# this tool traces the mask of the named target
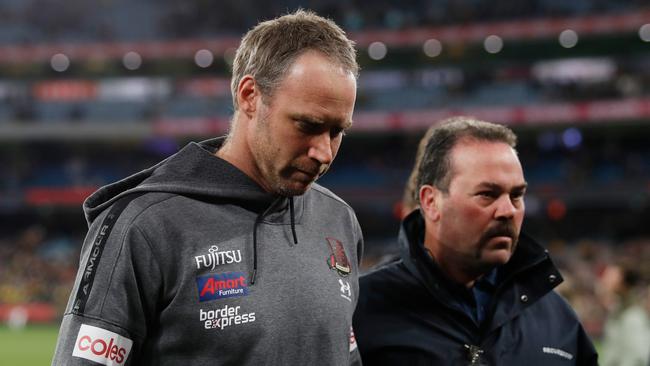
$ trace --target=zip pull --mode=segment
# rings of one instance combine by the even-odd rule
[[[470,366],[478,366],[483,365],[480,363],[481,359],[481,354],[485,353],[484,352],[480,347],[474,345],[470,345],[466,344],[464,346],[467,351],[468,360],[470,361]]]

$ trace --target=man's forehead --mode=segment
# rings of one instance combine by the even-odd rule
[[[520,185],[525,183],[523,176],[523,171],[518,157],[515,150],[505,142],[495,141],[464,141],[455,145],[450,154],[450,172],[452,175],[452,180],[458,176],[462,176],[466,179],[472,180],[476,185],[483,184],[502,184],[498,177],[506,177],[509,184],[515,184]],[[517,182],[516,183],[512,182],[514,178]]]

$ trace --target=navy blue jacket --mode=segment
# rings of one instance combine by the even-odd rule
[[[360,297],[354,318],[354,329],[364,365],[509,365],[541,366],[564,365],[597,365],[596,351],[568,303],[552,290],[563,280],[545,249],[523,234],[510,261],[499,268],[500,279],[485,320],[479,326],[468,314],[451,304],[458,301],[455,285],[442,274],[424,248],[421,240],[424,230],[424,221],[417,210],[404,220],[400,233],[401,259],[392,262],[360,278]],[[471,363],[471,356],[478,356]]]

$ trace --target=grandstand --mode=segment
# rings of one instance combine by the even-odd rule
[[[28,305],[32,321],[56,321],[67,300],[86,226],[81,209],[82,200],[96,188],[155,163],[190,140],[200,140],[226,133],[231,109],[229,66],[241,34],[260,19],[268,19],[300,5],[331,17],[344,26],[357,41],[361,71],[354,127],[346,138],[332,170],[320,181],[354,206],[366,237],[367,265],[393,251],[398,225],[399,202],[420,135],[432,122],[460,113],[510,125],[520,135],[520,153],[530,187],[525,228],[547,243],[573,285],[569,294],[592,335],[600,335],[604,311],[595,305],[594,282],[603,266],[621,257],[634,259],[640,266],[650,259],[650,110],[650,9],[642,0],[557,1],[465,0],[355,1],[228,2],[102,1],[98,8],[85,1],[69,1],[64,8],[52,0],[4,0],[0,4],[0,160],[0,321],[17,305]]]

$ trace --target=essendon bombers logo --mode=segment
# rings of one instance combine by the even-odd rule
[[[340,241],[334,238],[330,237],[326,237],[326,240],[329,246],[331,254],[327,260],[330,269],[336,270],[339,275],[344,277],[350,274],[351,270],[350,265],[343,246]]]

